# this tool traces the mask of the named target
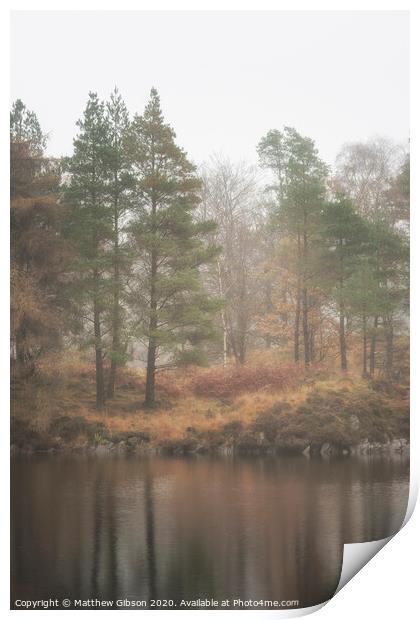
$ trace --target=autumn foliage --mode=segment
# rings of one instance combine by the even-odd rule
[[[257,366],[233,366],[225,368],[218,366],[208,369],[199,371],[191,380],[191,390],[196,396],[214,398],[225,398],[234,397],[243,392],[254,392],[266,389],[274,389],[278,391],[283,391],[297,387],[304,379],[304,373],[302,368],[294,364],[284,364],[280,366],[268,365]]]

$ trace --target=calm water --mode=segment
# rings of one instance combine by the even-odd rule
[[[408,496],[408,462],[400,458],[348,459],[327,461],[307,460],[303,457],[224,458],[96,457],[38,456],[12,460],[12,599],[70,598],[135,599],[149,601],[153,599],[189,600],[197,598],[299,600],[301,606],[314,605],[331,597],[338,583],[341,569],[343,543],[367,541],[386,537],[398,529],[404,518]]]

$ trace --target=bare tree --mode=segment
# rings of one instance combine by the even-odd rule
[[[207,274],[207,283],[225,302],[220,314],[220,324],[223,336],[223,362],[226,366],[228,354],[233,355],[237,363],[245,363],[247,348],[254,321],[258,301],[256,291],[259,280],[257,273],[261,265],[258,240],[258,193],[255,169],[243,163],[234,164],[228,159],[215,155],[203,168],[202,173],[204,186],[201,207],[202,215],[215,221],[218,225],[213,240],[222,250],[212,271]]]
[[[336,181],[339,189],[347,194],[352,200],[356,208],[361,215],[370,218],[390,216],[389,201],[387,195],[391,186],[391,182],[404,161],[405,153],[402,147],[383,137],[375,137],[366,142],[361,142],[345,144],[336,159],[337,177]]]

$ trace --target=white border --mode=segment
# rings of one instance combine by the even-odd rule
[[[342,1],[309,1],[241,0],[195,0],[121,0],[114,2],[109,0],[37,1],[10,1],[2,2],[0,25],[0,58],[5,67],[4,76],[9,75],[10,50],[9,11],[24,10],[251,10],[347,11],[393,11],[410,10],[411,22],[411,110],[420,111],[420,103],[418,82],[420,50],[419,39],[419,10],[414,0],[397,2],[388,0]],[[371,561],[353,581],[354,585],[345,588],[319,612],[319,618],[349,618],[356,614],[366,617],[374,613],[388,619],[397,614],[409,618],[417,608],[415,572],[417,566],[416,545],[419,550],[419,510],[414,517],[377,558]],[[8,154],[9,130],[9,99],[3,76],[1,104],[1,173],[2,211],[0,249],[1,281],[3,288],[0,323],[2,327],[1,336],[0,377],[4,405],[0,416],[1,437],[3,444],[0,457],[3,465],[1,469],[2,497],[9,497],[9,428],[8,405],[9,383],[9,344],[7,327],[9,323],[9,279],[8,272],[9,256],[8,193],[9,181]],[[412,317],[411,330],[412,353],[411,357],[412,379],[411,433],[412,437],[410,505],[410,513],[413,509],[418,488],[420,455],[418,438],[419,424],[418,418],[419,388],[416,375],[420,371],[419,356],[420,329],[415,318],[420,316],[419,291],[415,281],[419,271],[419,223],[420,195],[416,171],[420,169],[418,146],[419,133],[418,114],[411,116],[412,195],[412,267],[411,310]],[[2,553],[0,606],[6,615],[23,613],[9,610],[9,510],[3,509],[0,514]],[[225,615],[227,619],[245,612],[213,611],[189,612],[188,618],[195,618],[197,614]],[[141,615],[152,614],[157,619],[162,611],[143,611]],[[289,612],[263,612],[284,618]],[[172,611],[171,615],[178,618],[184,612]],[[245,615],[256,617],[257,612],[249,611]],[[380,588],[383,581],[387,589]],[[59,611],[55,613],[77,613]]]

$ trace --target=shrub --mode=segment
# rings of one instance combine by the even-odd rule
[[[279,366],[269,365],[256,367],[250,366],[216,367],[206,370],[196,372],[191,379],[190,384],[193,393],[197,396],[212,398],[223,398],[234,397],[243,392],[253,392],[265,389],[287,390],[297,386],[303,381],[304,373],[300,367],[291,364]]]

